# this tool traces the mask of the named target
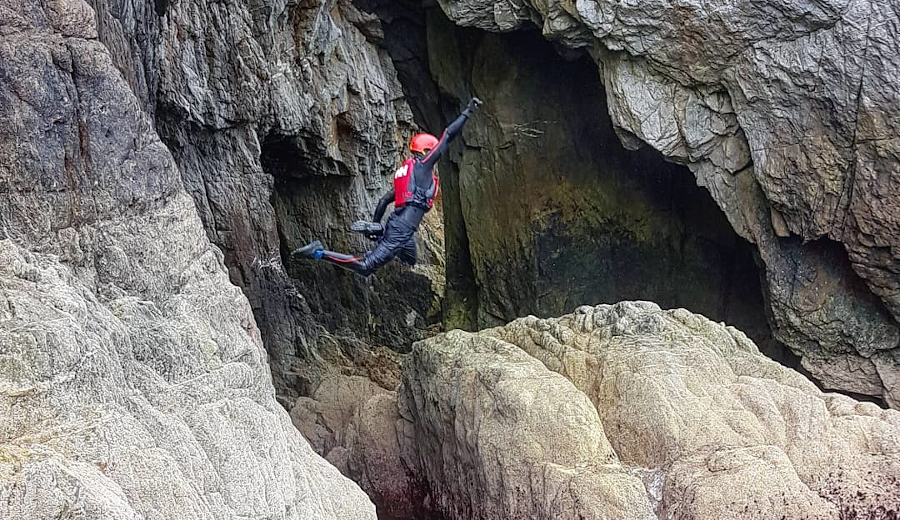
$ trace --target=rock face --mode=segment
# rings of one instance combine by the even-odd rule
[[[193,202],[184,189],[178,168],[98,37],[91,7],[79,0],[43,0],[30,2],[0,1],[0,113],[5,124],[0,130],[0,186],[0,230],[0,442],[0,518],[76,517],[93,519],[186,518],[375,519],[374,509],[362,492],[312,451],[276,403],[260,335],[246,299],[228,280],[220,252],[208,242]]]
[[[598,519],[605,518],[656,519],[641,481],[621,467],[594,408],[585,395],[563,377],[548,371],[542,364],[511,344],[461,331],[455,331],[418,345],[405,364],[400,406],[403,418],[411,423],[415,435],[403,438],[414,441],[423,479],[430,484],[432,507],[451,519]]]
[[[775,336],[803,357],[803,365],[828,387],[878,396],[897,407],[898,377],[898,263],[897,189],[900,116],[895,85],[900,72],[896,49],[898,15],[892,4],[873,0],[740,2],[717,3],[713,16],[703,2],[581,0],[576,2],[536,1],[440,0],[441,7],[455,23],[501,33],[538,25],[544,36],[570,49],[587,50],[602,74],[610,117],[623,143],[633,149],[649,143],[669,160],[690,166],[699,184],[707,188],[738,234],[757,245],[763,268]],[[488,95],[489,85],[470,84],[476,94]],[[472,160],[470,151],[460,160],[463,165]],[[468,241],[477,240],[477,230],[473,228]]]
[[[501,35],[459,30],[436,13],[431,13],[428,28],[431,68],[442,89],[464,99],[470,87],[486,101],[482,112],[466,128],[464,153],[457,154],[459,202],[478,294],[477,325],[481,328],[509,322],[522,315],[559,316],[582,304],[645,298],[669,307],[684,307],[737,325],[760,340],[771,339],[751,246],[733,232],[726,218],[685,168],[667,163],[651,149],[632,153],[621,146],[608,116],[602,81],[588,58],[566,62],[537,34]]]
[[[361,374],[331,374],[311,397],[298,399],[290,416],[318,452],[360,483],[387,517],[400,519],[543,518],[561,519],[618,518],[704,518],[793,519],[894,518],[900,510],[900,412],[821,391],[804,376],[765,357],[743,333],[682,309],[666,311],[649,302],[627,302],[583,308],[556,319],[521,318],[503,327],[472,333],[455,330],[416,344],[410,354],[403,356],[399,379]]]
[[[359,253],[372,245],[346,230],[353,220],[370,217],[376,200],[385,192],[414,127],[391,61],[379,47],[382,37],[379,20],[358,10],[349,0],[322,2],[158,1],[154,10],[149,3],[93,0],[100,23],[100,37],[149,113],[180,168],[186,188],[195,201],[210,240],[223,249],[231,280],[243,288],[250,301],[272,359],[277,388],[287,404],[309,385],[292,374],[315,358],[322,333],[402,348],[421,337],[434,308],[434,293],[443,282],[441,240],[423,240],[420,248],[425,270],[385,269],[377,279],[366,281],[328,265],[289,261],[287,252],[316,238],[335,250]],[[425,227],[424,235],[439,238],[442,225],[439,218]],[[413,298],[397,297],[396,285],[416,287]]]
[[[398,432],[398,426],[404,424],[400,419],[396,391],[398,380],[394,378],[388,389],[363,376],[332,373],[322,379],[315,392],[309,397],[299,397],[290,413],[295,425],[318,453],[359,484],[378,507],[379,514],[388,518],[405,519],[426,518],[429,512],[425,506],[425,493],[415,457],[403,451],[414,446]]]
[[[399,391],[401,422],[401,443],[411,443],[436,508],[450,518],[696,518],[817,518],[891,518],[897,515],[900,494],[900,413],[835,394],[823,394],[803,376],[764,357],[742,333],[683,310],[663,311],[653,303],[625,303],[582,308],[559,319],[522,318],[506,326],[474,334],[455,331],[417,344],[403,366],[403,384]]]

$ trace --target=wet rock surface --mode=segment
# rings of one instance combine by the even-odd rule
[[[179,169],[97,35],[93,10],[81,0],[0,3],[0,113],[7,124],[0,128],[0,186],[0,391],[0,518],[78,518],[96,519],[191,518],[374,519],[375,509],[359,489],[311,450],[276,401],[260,333],[246,298],[228,279],[221,252],[208,241],[193,201],[185,191]]]

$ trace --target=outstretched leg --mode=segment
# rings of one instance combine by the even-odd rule
[[[331,251],[325,250],[321,242],[317,240],[297,249],[292,252],[292,256],[302,256],[313,259],[321,259],[333,264],[355,272],[363,276],[368,276],[373,272],[373,268],[367,260],[368,253],[365,257],[356,257]]]
[[[396,255],[399,260],[409,266],[414,266],[417,262],[417,247],[415,237],[411,236],[403,246],[398,249]]]
[[[392,218],[384,228],[384,232],[375,249],[366,253],[362,256],[352,256],[325,250],[321,242],[315,241],[292,252],[292,256],[303,256],[315,259],[320,259],[352,271],[363,276],[368,276],[395,257],[401,249],[405,249],[404,260],[410,263],[415,263],[415,245],[413,238],[415,227]]]

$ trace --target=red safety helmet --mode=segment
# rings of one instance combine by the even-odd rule
[[[439,141],[434,135],[424,133],[420,133],[411,138],[410,145],[410,150],[416,153],[424,153],[435,148]]]

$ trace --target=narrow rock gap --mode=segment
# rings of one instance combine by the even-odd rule
[[[262,140],[261,157],[264,170],[274,178],[274,187],[270,201],[275,213],[282,259],[288,275],[295,281],[317,323],[330,333],[349,338],[356,338],[403,352],[417,339],[421,339],[426,328],[440,320],[433,311],[431,282],[427,277],[392,263],[371,278],[363,278],[329,264],[291,259],[290,251],[314,239],[321,240],[328,249],[354,254],[362,252],[373,245],[360,236],[349,232],[347,226],[356,219],[359,203],[352,187],[353,177],[323,173],[317,165],[310,164],[306,150],[310,145],[297,136],[272,135]]]

